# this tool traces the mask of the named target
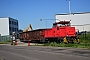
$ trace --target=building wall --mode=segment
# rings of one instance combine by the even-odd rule
[[[8,35],[9,35],[9,19],[7,18],[0,18],[0,32],[1,36]]]
[[[18,20],[11,18],[9,18],[9,32],[11,36],[13,31],[14,32],[17,34],[18,34]]]
[[[90,25],[86,25],[82,26],[73,26],[77,28],[75,29],[79,29],[80,33],[82,31],[90,31]]]
[[[0,18],[0,32],[1,36],[10,35],[12,35],[12,32],[15,32],[17,37],[18,32],[18,20],[8,17],[4,17],[6,18]]]
[[[71,20],[71,25],[78,25],[90,24],[90,12],[86,13],[72,13],[71,15],[67,14],[56,14],[56,19],[63,20],[69,20],[67,21]],[[82,30],[90,31],[90,25],[87,26],[87,25],[83,26],[75,26],[77,30],[78,28],[79,30],[80,31],[84,31]],[[57,23],[57,20],[56,21]]]

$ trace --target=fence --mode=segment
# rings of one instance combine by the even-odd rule
[[[90,32],[86,32],[88,33],[82,33],[80,37],[82,40],[90,40]]]
[[[12,40],[11,36],[12,38],[12,35],[8,35],[4,36],[0,36],[0,41],[4,42],[5,41],[11,41]]]

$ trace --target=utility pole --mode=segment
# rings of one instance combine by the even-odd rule
[[[65,0],[69,2],[68,3],[69,14],[71,14],[70,4],[70,0]]]
[[[68,1],[68,9],[70,17],[70,22],[71,20],[71,13],[70,4],[70,0],[65,0]],[[71,25],[71,24],[70,23],[70,25]]]

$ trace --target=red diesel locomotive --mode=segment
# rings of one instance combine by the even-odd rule
[[[34,41],[47,42],[47,41],[54,42],[55,41],[56,42],[60,42],[58,43],[62,42],[67,43],[72,42],[70,43],[78,42],[79,44],[79,39],[76,33],[76,31],[75,27],[71,27],[70,22],[71,21],[59,21],[61,22],[57,22],[53,23],[53,27],[51,28],[42,29],[38,29],[30,31],[19,33],[20,42],[21,41]]]

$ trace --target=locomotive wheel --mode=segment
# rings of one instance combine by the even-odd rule
[[[74,43],[73,39],[71,43],[74,44]]]
[[[41,42],[44,43],[45,43],[45,40],[47,39],[43,38]]]
[[[74,39],[74,43],[77,43],[77,41],[78,40]]]
[[[71,43],[74,44],[74,40],[75,39],[71,38]]]
[[[74,39],[71,37],[69,37],[68,40],[68,42],[73,44],[74,43]]]
[[[62,42],[60,38],[59,43],[61,43]]]

